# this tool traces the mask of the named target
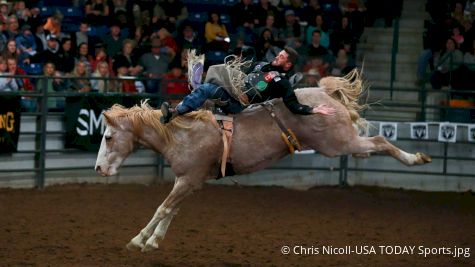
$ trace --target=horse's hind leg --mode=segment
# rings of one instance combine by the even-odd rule
[[[144,229],[128,243],[127,248],[131,250],[142,249],[143,252],[152,250],[158,247],[157,239],[163,240],[167,229],[173,217],[178,212],[178,204],[187,196],[192,193],[194,187],[184,179],[177,178],[173,189],[164,201],[157,209],[153,217]]]
[[[359,137],[354,140],[350,146],[350,153],[358,155],[363,155],[367,153],[380,152],[387,153],[398,160],[404,164],[408,166],[425,164],[431,162],[431,158],[427,155],[423,153],[419,153],[413,154],[406,152],[398,148],[390,143],[382,136],[376,136],[372,137]]]

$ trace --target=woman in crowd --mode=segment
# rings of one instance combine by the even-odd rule
[[[72,78],[69,82],[69,87],[72,91],[79,92],[83,93],[88,92],[91,90],[91,83],[89,79],[89,74],[87,70],[87,65],[86,63],[82,61],[77,61],[74,69],[68,76]]]
[[[60,73],[56,71],[55,64],[51,62],[47,62],[43,68],[43,74],[46,78],[39,79],[36,83],[36,87],[39,92],[43,92],[46,88],[47,94],[63,91],[67,88],[65,88],[66,81],[57,77],[61,77]],[[64,110],[65,102],[63,96],[57,97],[51,95],[48,95],[47,107],[51,111],[60,111]]]
[[[88,45],[87,43],[80,43],[78,47],[78,51],[75,59],[75,63],[81,62],[85,63],[88,73],[91,73],[92,71],[91,61],[93,60],[92,56],[89,54]]]
[[[112,92],[118,91],[117,90],[116,80],[109,80],[112,76],[109,70],[109,64],[105,61],[100,61],[97,65],[96,71],[91,76],[95,79],[91,79],[91,86],[93,91],[101,93]]]
[[[70,73],[74,68],[75,62],[75,58],[74,53],[72,49],[72,42],[70,38],[64,37],[66,38],[61,39],[60,46],[60,50],[58,55],[59,61],[58,59],[58,64],[56,67],[57,70],[63,73]]]
[[[207,45],[208,50],[216,50],[227,51],[229,48],[229,36],[225,25],[221,22],[220,18],[219,13],[215,11],[211,11],[208,17],[208,21],[205,25],[205,37]]]

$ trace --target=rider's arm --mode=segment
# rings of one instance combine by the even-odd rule
[[[279,86],[283,87],[281,88],[285,94],[283,97],[283,101],[284,103],[291,112],[296,114],[305,115],[313,114],[312,109],[313,111],[313,108],[309,106],[305,105],[299,103],[289,81],[285,79],[283,79],[275,84]]]

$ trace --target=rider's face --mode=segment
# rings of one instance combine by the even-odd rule
[[[276,57],[272,62],[271,64],[274,66],[283,67],[288,63],[288,53],[284,50],[282,50]]]

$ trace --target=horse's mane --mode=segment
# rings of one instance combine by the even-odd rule
[[[350,115],[351,120],[362,130],[365,132],[368,130],[368,124],[366,120],[360,117],[359,112],[367,108],[368,104],[359,104],[359,98],[364,92],[368,90],[368,86],[362,77],[362,72],[356,68],[343,77],[325,77],[320,80],[319,85],[324,88],[328,95],[342,103],[347,109]]]
[[[165,125],[160,122],[160,118],[162,117],[162,111],[155,109],[148,104],[148,100],[146,100],[141,102],[140,106],[136,105],[130,108],[126,108],[118,104],[113,105],[110,109],[104,112],[104,115],[109,125],[117,127],[118,125],[119,119],[125,119],[131,122],[132,127],[134,134],[140,134],[143,130],[143,125],[149,126],[165,138],[165,142],[170,143],[176,141],[172,134],[174,129],[185,129],[193,127],[190,123],[186,123],[187,118],[192,118],[196,120],[210,120],[209,112],[202,110],[197,111],[185,114],[184,116],[180,116],[174,119]]]

